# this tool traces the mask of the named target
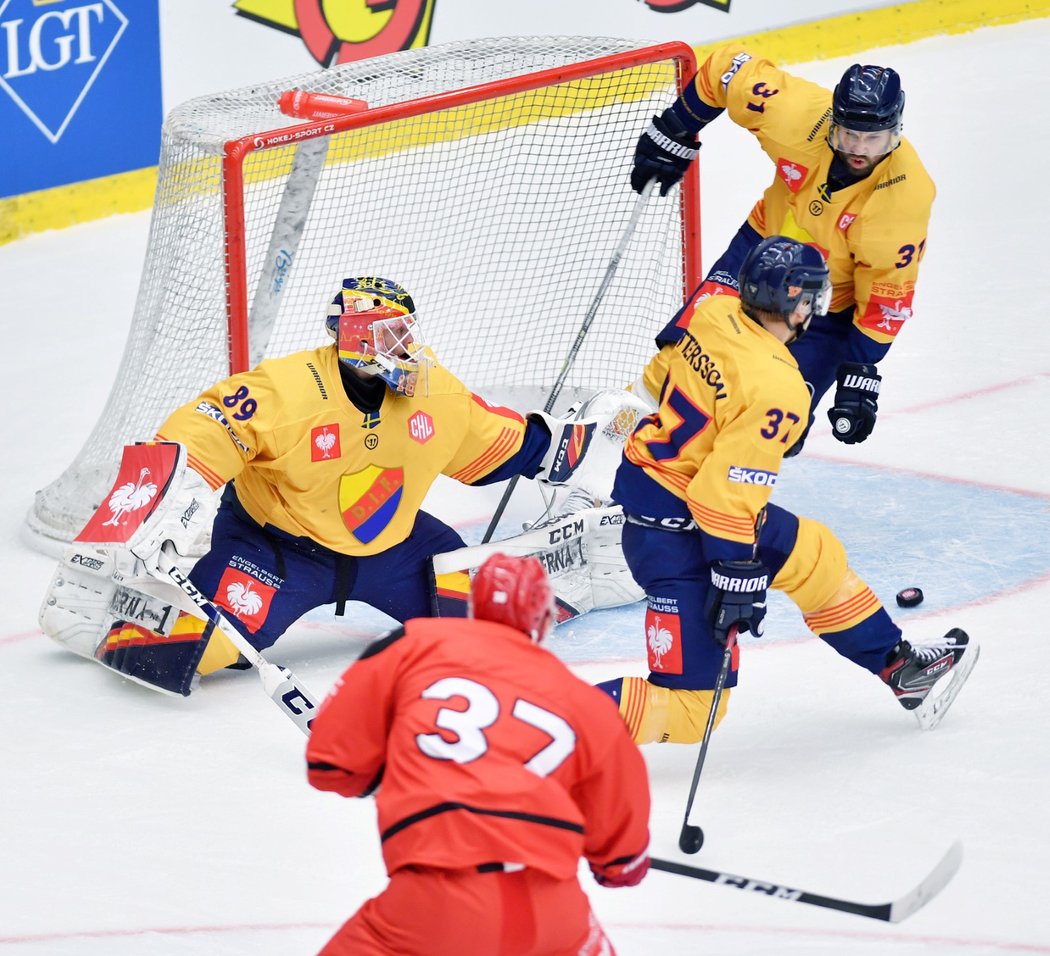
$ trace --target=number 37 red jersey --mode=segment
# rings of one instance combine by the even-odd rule
[[[389,873],[411,864],[457,869],[492,862],[525,864],[561,879],[575,877],[580,856],[597,865],[635,856],[647,848],[650,801],[645,764],[610,697],[574,676],[553,654],[534,644],[522,632],[486,620],[410,620],[400,632],[371,646],[345,673],[319,711],[307,749],[310,784],[348,796],[364,796],[379,786],[376,800],[385,862]]]

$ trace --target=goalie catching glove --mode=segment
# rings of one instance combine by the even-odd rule
[[[528,418],[542,421],[551,436],[550,445],[535,476],[536,480],[549,484],[585,487],[599,499],[606,500],[610,497],[615,472],[620,462],[624,444],[642,417],[653,410],[639,397],[625,390],[615,389],[597,392],[580,405],[568,408],[566,419],[556,418],[543,411],[530,412]]]

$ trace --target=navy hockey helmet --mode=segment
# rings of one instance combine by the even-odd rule
[[[834,89],[832,105],[832,120],[835,125],[860,132],[891,130],[900,131],[905,100],[898,73],[891,68],[872,65],[855,64],[847,69]]]
[[[798,338],[804,332],[813,314],[826,314],[830,301],[831,289],[828,269],[822,254],[815,248],[784,236],[776,235],[764,239],[749,252],[742,265],[739,280],[740,298],[746,314],[757,321],[756,311],[780,315]],[[801,305],[804,318],[792,325],[792,315]]]

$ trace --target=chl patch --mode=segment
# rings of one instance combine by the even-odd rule
[[[333,460],[341,457],[340,432],[338,423],[332,423],[316,427],[311,430],[311,461]]]
[[[407,423],[410,437],[415,441],[421,444],[425,444],[435,433],[435,428],[433,418],[424,411],[420,410],[410,416]]]
[[[681,630],[681,626],[676,604],[650,599],[646,612],[645,626],[649,667],[652,672],[679,675],[683,673]]]
[[[227,568],[219,582],[215,603],[235,616],[254,634],[264,625],[277,589],[236,568]]]

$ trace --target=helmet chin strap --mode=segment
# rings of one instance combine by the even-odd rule
[[[804,320],[794,325],[792,325],[786,316],[784,320],[786,326],[792,334],[790,338],[784,343],[787,345],[793,344],[801,339],[807,330],[812,316],[812,314]]]

